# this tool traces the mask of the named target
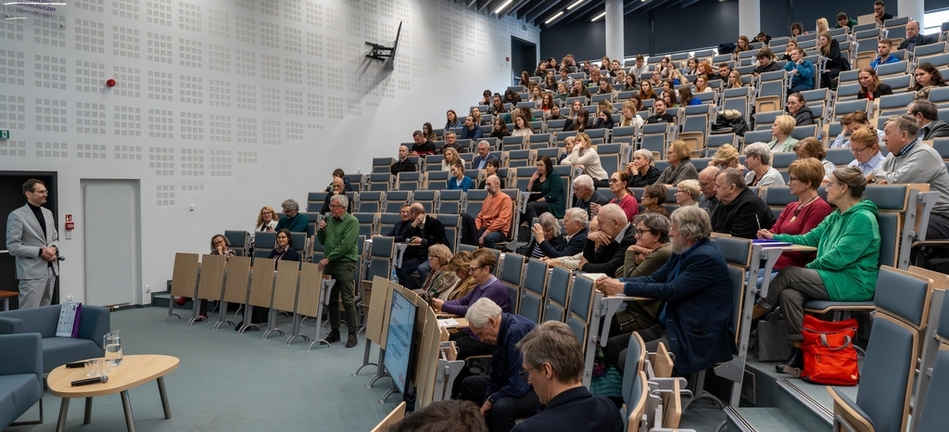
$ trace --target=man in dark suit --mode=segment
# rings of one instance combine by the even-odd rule
[[[627,296],[646,297],[663,301],[658,323],[638,332],[647,344],[647,351],[654,351],[660,341],[667,345],[676,358],[675,367],[677,373],[685,375],[706,369],[720,362],[730,360],[735,349],[732,317],[733,297],[728,268],[723,256],[716,245],[710,241],[711,227],[708,214],[696,206],[684,206],[672,212],[669,234],[674,254],[665,265],[651,275],[619,280],[605,277],[597,280],[596,287],[606,295],[623,294]],[[625,358],[625,351],[619,357],[622,363]]]
[[[906,38],[899,45],[898,49],[902,50],[905,49],[912,53],[916,47],[934,43],[934,39],[930,36],[923,35],[919,34],[920,30],[920,25],[918,21],[912,20],[906,24]]]
[[[428,261],[428,247],[436,244],[449,245],[445,228],[441,222],[434,218],[425,214],[424,206],[420,203],[414,203],[409,207],[410,221],[404,233],[405,240],[408,245],[403,253],[401,266],[396,269],[400,284],[410,289],[417,289],[421,286],[411,277],[412,273],[418,271],[419,281],[424,282],[431,271],[431,267]]]
[[[567,324],[555,321],[547,321],[538,325],[516,344],[522,355],[522,369],[541,403],[545,405],[543,410],[516,425],[512,432],[545,432],[557,430],[576,432],[619,432],[624,430],[622,417],[613,402],[603,396],[593,395],[582,384],[583,354],[578,339]]]
[[[775,221],[774,215],[764,201],[748,188],[739,170],[734,168],[728,168],[717,175],[715,181],[716,192],[719,203],[711,212],[712,227],[714,232],[729,234],[733,236],[752,239],[757,238],[757,231],[772,226]]]
[[[498,159],[498,157],[490,152],[490,144],[486,141],[480,141],[477,145],[477,156],[474,157],[471,164],[471,168],[478,169],[485,169],[485,165],[488,159]]]
[[[625,252],[631,246],[635,244],[635,229],[628,221],[625,211],[616,204],[608,204],[601,207],[597,216],[597,231],[588,233],[586,243],[578,269],[587,273],[602,273],[612,276],[621,267],[625,259]]]
[[[15,257],[17,279],[19,280],[19,308],[24,309],[50,305],[56,278],[59,272],[58,234],[52,212],[40,206],[46,203],[48,191],[42,181],[31,179],[24,183],[22,189],[27,200],[27,204],[15,210],[8,216],[6,236],[7,241],[6,246],[11,256]]]
[[[922,140],[929,140],[935,138],[949,136],[949,125],[943,121],[938,119],[938,109],[933,103],[926,100],[918,100],[909,105],[908,114],[915,117],[920,128],[918,135]]]

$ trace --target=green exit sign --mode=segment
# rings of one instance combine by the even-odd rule
[[[0,130],[0,140],[5,140],[9,139],[10,133],[9,135],[9,130]]]

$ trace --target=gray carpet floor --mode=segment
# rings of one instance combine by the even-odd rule
[[[401,401],[401,394],[395,394],[385,403],[378,402],[390,385],[388,377],[378,380],[373,388],[365,387],[377,369],[373,366],[364,367],[359,376],[352,376],[363,360],[365,338],[360,334],[358,347],[346,349],[343,341],[330,347],[320,346],[307,353],[309,343],[297,338],[292,346],[283,346],[285,339],[274,332],[267,340],[260,340],[261,332],[255,331],[239,335],[229,326],[216,331],[207,323],[187,327],[187,320],[162,322],[168,309],[153,307],[117,310],[111,314],[111,328],[121,330],[124,355],[156,353],[177,356],[180,360],[179,368],[164,377],[172,413],[172,419],[164,419],[156,384],[148,383],[129,391],[137,431],[369,431]],[[126,430],[120,398],[118,394],[94,398],[91,424],[83,425],[83,400],[72,400],[65,430],[89,432]],[[9,427],[6,432],[42,432],[55,430],[61,399],[47,393],[44,397],[44,425]],[[24,421],[37,418],[39,412],[38,405],[19,420]],[[304,323],[304,334],[314,335],[315,323]],[[285,331],[290,329],[289,317],[277,321]],[[372,357],[378,356],[374,347]]]

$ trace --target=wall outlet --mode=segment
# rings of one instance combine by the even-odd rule
[[[151,285],[146,285],[146,293],[151,293],[152,289]]]
[[[75,299],[74,298],[72,295],[68,295],[70,296],[67,296],[67,300],[71,302]]]

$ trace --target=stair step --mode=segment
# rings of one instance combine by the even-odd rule
[[[820,395],[817,390],[822,391],[830,399],[823,387],[812,385],[804,390],[797,384],[807,384],[795,378],[793,379],[780,379],[777,383],[779,390],[779,407],[794,417],[798,423],[806,427],[810,430],[831,430],[833,417],[832,410],[832,401],[828,404],[822,403],[823,398],[814,397]]]
[[[755,432],[759,431],[776,432],[812,432],[815,430],[806,428],[798,423],[796,418],[781,408],[762,408],[732,407],[729,406],[724,409],[728,419],[727,431]]]

